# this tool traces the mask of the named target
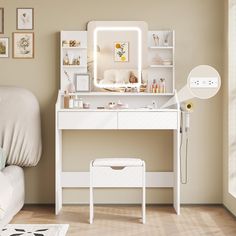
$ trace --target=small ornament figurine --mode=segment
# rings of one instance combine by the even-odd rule
[[[169,42],[169,32],[167,32],[166,34],[165,32],[164,39],[164,46],[168,46],[169,44],[168,40]]]
[[[153,33],[154,46],[159,46],[159,39],[158,35],[154,34]]]
[[[81,43],[79,42],[81,41],[76,40],[75,43],[76,41],[75,46],[75,47],[79,47]]]
[[[70,47],[75,47],[76,45],[76,40],[70,40],[69,43]]]
[[[80,65],[80,56],[79,56],[76,61],[76,64],[79,65]]]

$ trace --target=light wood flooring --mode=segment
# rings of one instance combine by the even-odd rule
[[[187,206],[181,207],[181,215],[177,216],[171,206],[147,206],[147,223],[144,225],[140,223],[140,217],[141,215],[140,206],[96,206],[94,223],[91,225],[88,224],[89,210],[88,206],[76,206],[78,205],[63,206],[63,209],[59,216],[54,216],[54,207],[43,205],[31,206],[30,205],[24,207],[15,217],[11,223],[34,224],[43,224],[45,223],[50,224],[61,223],[70,225],[67,236],[85,236],[89,235],[94,236],[132,236],[136,235],[155,236],[195,236],[208,235],[219,236],[223,235],[228,236],[236,236],[236,219],[225,209],[221,206]]]

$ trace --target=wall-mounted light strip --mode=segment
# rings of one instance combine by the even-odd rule
[[[93,36],[94,41],[93,44],[93,48],[94,68],[94,84],[96,87],[103,88],[109,88],[128,87],[140,87],[141,85],[142,64],[142,33],[140,28],[138,27],[97,27],[94,29]],[[123,84],[125,83],[109,84],[99,84],[97,79],[98,74],[97,73],[97,65],[98,61],[97,56],[97,44],[98,46],[97,40],[97,36],[99,31],[136,31],[138,34],[138,48],[137,46],[138,54],[137,52],[138,56],[138,83],[131,83]]]

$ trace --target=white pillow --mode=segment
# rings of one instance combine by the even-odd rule
[[[103,80],[100,81],[100,83],[104,84],[108,83],[106,84],[111,84],[115,83],[116,70],[112,70],[113,69],[109,70],[105,70],[104,72],[104,76]]]
[[[131,73],[130,70],[116,70],[116,78],[115,76],[116,80],[115,78],[116,83],[129,83],[130,73]]]
[[[0,220],[3,219],[4,216],[6,211],[7,211],[8,207],[10,204],[12,197],[13,192],[13,188],[7,177],[0,171],[0,204]]]

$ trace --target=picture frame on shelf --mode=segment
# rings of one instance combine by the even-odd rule
[[[0,8],[0,34],[4,34],[4,8]]]
[[[18,59],[33,59],[34,57],[34,33],[32,32],[13,32],[13,48],[12,52],[13,54],[13,58]]]
[[[0,58],[8,58],[9,56],[9,38],[7,37],[0,37]]]
[[[75,74],[76,86],[76,91],[79,92],[86,92],[90,91],[90,79],[89,74],[85,73],[80,73],[82,74]]]
[[[17,19],[16,25],[17,25],[16,29],[19,30],[33,30],[34,28],[34,8],[17,8],[16,11],[16,15],[17,15],[16,19]]]

